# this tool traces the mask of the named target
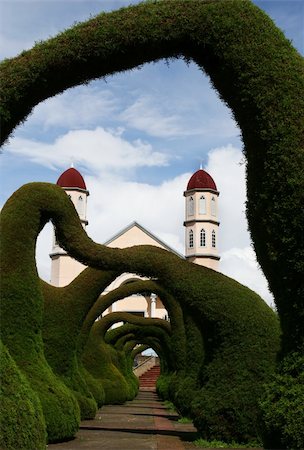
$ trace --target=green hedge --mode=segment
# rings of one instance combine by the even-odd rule
[[[226,427],[232,438],[239,438],[239,430],[242,430],[242,439],[246,439],[249,430],[256,429],[258,398],[261,394],[262,386],[267,381],[274,370],[275,359],[279,344],[279,335],[280,331],[277,317],[269,307],[254,293],[247,288],[217,272],[190,263],[171,253],[155,247],[143,246],[122,249],[113,249],[98,245],[88,238],[69,199],[60,187],[43,183],[34,183],[23,187],[12,196],[3,209],[3,216],[10,218],[9,230],[15,230],[15,222],[10,219],[12,215],[24,217],[24,205],[26,205],[26,216],[32,235],[28,238],[30,247],[34,250],[36,235],[49,217],[54,222],[60,245],[85,264],[119,272],[128,272],[156,278],[158,284],[166,290],[184,310],[187,310],[199,328],[204,344],[204,370],[201,376],[202,399],[206,399],[207,408],[203,420],[198,423],[201,431],[205,433],[205,422],[222,436],[223,430],[217,430],[217,415],[219,411],[238,411],[239,416],[228,416]],[[24,297],[20,292],[20,306],[17,311],[23,310]],[[8,322],[13,323],[18,313],[14,311]],[[200,409],[193,410],[193,416],[199,416]],[[231,395],[227,396],[227,378]],[[23,329],[19,325],[20,334],[22,338]],[[21,288],[14,282],[12,289],[16,287]],[[250,409],[250,418],[245,415]],[[223,399],[221,406],[217,398]],[[97,378],[102,377],[102,373],[98,373]],[[244,425],[243,417],[247,418]],[[263,370],[257,371],[257,366]],[[32,281],[36,277],[32,274]]]
[[[28,201],[23,197],[18,195],[7,201],[1,212],[1,275],[0,330],[2,339],[19,368],[26,377],[32,389],[38,394],[42,407],[47,429],[48,441],[52,442],[72,438],[78,429],[80,420],[79,406],[73,394],[54,373],[45,358],[41,331],[42,327],[43,298],[39,279],[37,275],[35,256],[36,238],[41,229],[41,224],[38,216],[29,218]],[[24,223],[28,223],[28,227],[24,227]]]
[[[265,394],[261,400],[261,406],[263,417],[263,425],[264,443],[266,448],[275,447],[279,448],[283,444],[285,448],[302,449],[304,440],[304,410],[303,406],[304,392],[304,356],[299,354],[291,354],[280,363],[278,372],[265,387]]]
[[[96,301],[103,290],[116,278],[117,274],[113,272],[106,272],[94,269],[87,268],[71,283],[68,286],[60,288],[51,286],[41,281],[44,300],[43,329],[42,334],[46,358],[53,370],[72,391],[79,404],[81,415],[81,419],[89,419],[95,417],[97,410],[97,405],[95,400],[90,391],[79,367],[81,364],[79,357],[79,338],[83,323],[92,306]],[[99,397],[99,406],[101,400]]]
[[[172,348],[176,365],[181,368],[185,366],[186,354],[185,333],[182,310],[180,305],[176,301],[166,290],[155,281],[148,280],[150,281],[137,281],[130,284],[122,285],[99,298],[92,307],[87,315],[82,327],[81,334],[79,341],[81,342],[80,347],[84,345],[88,337],[90,330],[96,319],[102,315],[104,311],[112,305],[116,301],[134,294],[144,293],[146,294],[155,293],[161,298],[162,302],[169,313],[172,337],[171,340],[179,341],[179,345]],[[109,320],[105,318],[104,320]]]
[[[128,383],[123,375],[113,362],[113,349],[101,339],[95,323],[92,328],[82,356],[82,361],[85,368],[93,378],[96,385],[101,384],[105,393],[105,404],[119,404],[123,403],[128,399],[130,390],[129,389]]]
[[[0,448],[3,450],[34,450],[46,450],[46,427],[41,405],[38,397],[31,388],[27,380],[21,373],[5,347],[0,340],[0,402],[1,406],[0,411]]]
[[[37,44],[32,50],[22,52],[20,56],[3,62],[1,66],[1,91],[3,102],[1,108],[3,139],[7,137],[16,125],[26,117],[37,103],[66,89],[94,78],[133,68],[146,62],[168,57],[181,57],[194,60],[198,66],[207,73],[220,96],[230,108],[241,130],[247,162],[247,190],[248,196],[247,211],[249,226],[258,260],[268,280],[275,297],[282,323],[284,351],[303,351],[304,321],[302,300],[304,296],[303,279],[304,265],[303,244],[303,162],[304,100],[303,95],[304,81],[303,60],[283,34],[263,12],[249,1],[229,0],[194,1],[189,2],[165,0],[155,3],[145,3],[98,16],[82,24],[77,25],[54,38]]]
[[[291,352],[303,354],[304,348],[304,251],[303,233],[304,211],[303,143],[304,119],[304,69],[303,60],[282,33],[265,14],[249,1],[229,0],[217,0],[202,1],[165,0],[155,3],[145,3],[98,16],[83,24],[79,24],[51,40],[37,44],[34,48],[13,59],[4,61],[1,66],[1,92],[3,100],[1,111],[3,138],[7,137],[16,125],[26,117],[37,103],[70,87],[92,79],[135,67],[144,63],[166,57],[183,57],[187,60],[191,59],[209,75],[220,96],[230,108],[241,130],[247,162],[247,216],[257,258],[267,278],[278,309],[282,330],[282,360]],[[61,243],[70,249],[75,257],[99,267],[121,269],[153,276],[170,271],[162,263],[157,270],[154,259],[149,269],[145,263],[144,250],[135,255],[136,249],[122,251],[111,249],[97,251],[91,245],[86,249],[86,239],[76,244],[76,237],[68,243],[67,236],[73,236],[71,228],[65,237],[61,232]],[[210,354],[216,354],[225,333],[221,330],[217,339],[213,333],[223,322],[196,305],[201,312],[198,316],[211,332],[211,352],[206,352],[212,366]],[[243,372],[242,384],[252,362],[247,357],[244,372],[237,362],[230,370]],[[224,415],[234,428],[239,419],[230,412]],[[189,300],[182,299],[189,306],[200,293],[193,290]],[[204,375],[210,377],[212,370],[208,366]],[[229,313],[226,319],[237,325]],[[175,277],[177,287],[183,280]],[[227,352],[228,337],[222,353]],[[169,292],[172,286],[164,283]],[[260,333],[250,330],[256,337]],[[262,331],[262,348],[265,339]],[[176,297],[177,288],[171,292]],[[235,310],[235,317],[241,314]]]

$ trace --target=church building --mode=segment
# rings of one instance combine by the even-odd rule
[[[113,248],[125,248],[137,245],[153,245],[174,253],[180,257],[188,259],[190,262],[208,267],[217,271],[220,258],[218,252],[218,231],[219,227],[218,214],[218,201],[219,193],[213,178],[201,168],[191,176],[184,193],[185,201],[185,256],[180,254],[137,222],[133,222],[117,233],[103,244]],[[159,297],[153,293],[149,296],[136,294],[115,302],[104,314],[116,311],[128,312],[145,317],[168,319],[168,314]],[[73,203],[84,228],[88,225],[87,216],[87,203],[89,195],[83,176],[75,168],[71,167],[61,174],[56,183],[63,188]],[[52,250],[50,254],[51,262],[51,284],[58,287],[62,287],[68,284],[85,269],[85,266],[72,258],[57,244],[54,232]],[[104,295],[110,291],[133,280],[144,279],[135,274],[123,273],[100,295]]]

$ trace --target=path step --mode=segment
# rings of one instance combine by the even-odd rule
[[[178,415],[166,409],[155,393],[140,390],[138,395],[133,401],[129,401],[122,405],[108,405],[101,408],[98,412],[94,420],[83,421],[75,439],[68,442],[48,445],[48,450],[197,450],[192,441],[198,438],[195,427],[191,424],[182,424],[178,423]]]
[[[160,374],[160,366],[153,366],[153,367],[139,377],[140,388],[147,388],[151,389],[156,387],[156,381]]]

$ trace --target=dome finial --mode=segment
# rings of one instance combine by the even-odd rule
[[[202,166],[202,160],[201,158],[200,165],[200,169],[201,171],[203,167]]]

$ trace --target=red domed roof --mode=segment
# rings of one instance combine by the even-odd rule
[[[58,179],[56,184],[64,188],[79,188],[85,190],[86,190],[86,185],[82,176],[79,171],[78,171],[74,168],[70,168],[63,172]]]
[[[198,189],[208,189],[217,190],[216,184],[215,183],[213,179],[207,172],[202,169],[200,169],[192,175],[189,181],[187,186],[187,190]]]

